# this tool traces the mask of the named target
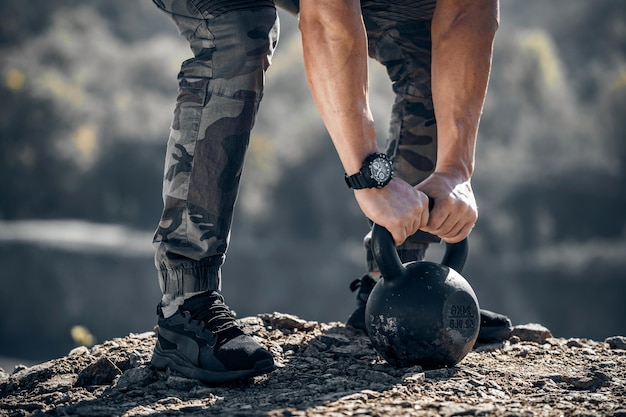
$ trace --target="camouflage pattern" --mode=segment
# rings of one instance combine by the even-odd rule
[[[278,20],[273,2],[269,0],[153,0],[158,7],[169,15],[181,34],[190,44],[194,57],[183,63],[179,75],[179,92],[167,150],[163,188],[164,211],[154,238],[155,260],[159,273],[161,290],[166,294],[177,294],[216,289],[220,288],[220,267],[227,249],[229,233],[245,155],[257,110],[262,97],[265,75],[278,39]],[[426,178],[434,169],[436,158],[436,124],[431,93],[430,61],[431,57],[430,27],[435,1],[396,1],[362,0],[362,11],[368,35],[370,56],[386,66],[396,96],[389,129],[387,153],[393,161],[396,175],[414,185]],[[419,232],[398,250],[403,261],[422,259],[428,242],[439,241],[435,237]],[[299,0],[275,0],[276,4],[296,15],[299,8]],[[365,242],[370,270],[377,269],[368,248],[370,242],[366,236]]]
[[[430,27],[435,1],[425,2],[405,2],[411,5],[401,5],[402,2],[385,1],[365,1],[361,4],[368,37],[369,55],[385,66],[391,81],[393,90],[396,95],[392,110],[387,145],[387,154],[393,160],[395,174],[414,186],[427,177],[435,169],[436,153],[436,124],[431,91],[431,48]]]
[[[267,0],[222,2],[201,0],[154,0],[155,4],[170,16],[181,34],[189,43],[194,56],[183,63],[178,77],[179,91],[167,147],[163,187],[163,214],[154,237],[155,261],[159,274],[161,290],[166,294],[179,294],[220,288],[220,269],[227,247],[232,217],[245,155],[263,90],[265,72],[269,66],[278,38],[278,19],[273,3]]]

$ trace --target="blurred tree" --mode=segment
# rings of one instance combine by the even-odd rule
[[[161,32],[171,32],[171,28],[165,17],[161,20],[149,19],[142,19],[146,14],[154,13],[152,1],[102,0],[30,0],[26,5],[23,1],[15,0],[0,1],[0,48],[19,45],[32,37],[45,32],[51,23],[54,12],[64,8],[71,9],[82,7],[95,9],[96,12],[106,18],[111,29],[122,39],[126,41],[134,41],[147,38]]]
[[[0,147],[0,176],[5,179],[0,200],[0,217],[10,219],[36,217],[43,218],[54,201],[59,201],[59,186],[68,183],[78,172],[59,155],[56,148],[58,144],[51,140],[51,131],[67,129],[68,124],[57,111],[57,107],[51,100],[43,98],[34,98],[24,94],[19,90],[11,90],[1,85],[0,90],[0,106],[3,110],[0,114],[0,130],[1,134]],[[51,187],[42,187],[43,184],[51,184]]]

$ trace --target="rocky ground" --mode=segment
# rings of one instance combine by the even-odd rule
[[[158,372],[150,368],[149,361],[155,341],[155,333],[134,334],[102,343],[91,348],[78,347],[64,357],[30,367],[17,367],[12,374],[0,370],[0,416],[172,416],[177,415],[274,416],[550,416],[626,416],[626,337],[616,336],[601,342],[582,339],[555,339],[546,328],[536,325],[517,326],[509,340],[500,344],[478,346],[455,368],[424,371],[418,367],[394,369],[376,355],[366,335],[337,323],[328,324],[305,321],[293,316],[275,313],[241,319],[247,330],[274,353],[279,368],[270,375],[243,382],[211,386],[168,372]]]

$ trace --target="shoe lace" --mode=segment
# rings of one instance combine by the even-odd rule
[[[357,294],[357,300],[364,303],[367,302],[369,295],[376,284],[377,281],[372,278],[369,274],[365,274],[364,276],[355,280],[351,282],[350,287],[350,291],[355,292],[358,288],[359,292]]]
[[[224,302],[223,296],[217,292],[213,292],[209,294],[209,299],[196,308],[190,314],[192,320],[197,320],[203,322],[206,328],[216,334],[222,333],[232,329],[240,329],[240,327],[236,321],[234,313],[231,310]]]
[[[350,287],[351,292],[355,292],[358,289],[362,287],[364,291],[369,293],[374,286],[375,286],[376,282],[373,278],[372,279],[368,273],[362,277],[358,278],[351,282]]]
[[[358,278],[351,282],[349,287],[351,292],[355,292],[361,285],[361,278]]]

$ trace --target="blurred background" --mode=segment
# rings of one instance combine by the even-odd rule
[[[78,343],[92,343],[152,329],[155,323],[155,308],[160,296],[152,257],[151,238],[161,213],[161,184],[165,147],[177,92],[176,77],[180,63],[191,54],[174,27],[149,0],[34,0],[27,2],[7,0],[0,3],[0,353],[0,365],[9,371],[16,362],[31,363],[64,355]],[[626,332],[626,4],[621,0],[501,0],[501,26],[497,36],[491,84],[480,131],[474,184],[481,215],[471,239],[471,252],[464,274],[475,288],[482,307],[506,313],[515,323],[540,322],[557,336],[601,339]],[[247,159],[223,281],[226,300],[239,316],[278,311],[317,321],[344,321],[356,304],[348,284],[365,272],[362,238],[368,226],[342,179],[343,172],[306,86],[296,19],[281,11],[282,36],[267,81],[267,87]],[[371,98],[380,138],[384,138],[392,99],[389,82],[381,65],[371,62]],[[429,258],[439,261],[443,247],[433,247]]]

